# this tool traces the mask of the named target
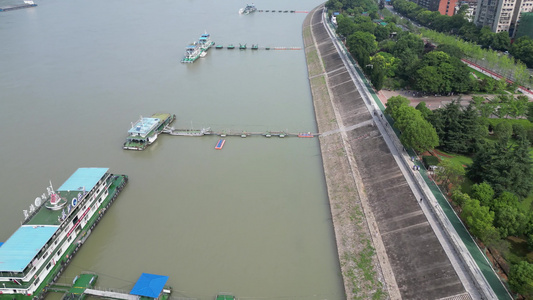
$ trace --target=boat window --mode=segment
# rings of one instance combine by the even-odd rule
[[[46,267],[46,271],[47,269],[48,271],[51,266],[51,262],[49,262]]]
[[[62,249],[60,248],[57,253],[58,258],[59,257],[62,251]]]

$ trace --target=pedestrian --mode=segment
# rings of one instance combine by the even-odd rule
[[[420,202],[422,202],[423,198],[420,198]]]

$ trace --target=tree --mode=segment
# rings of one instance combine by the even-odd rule
[[[439,163],[439,167],[435,171],[435,175],[436,179],[440,182],[442,187],[449,192],[450,190],[450,185],[453,188],[460,186],[462,179],[465,174],[465,170],[463,166],[458,163],[448,159],[444,159]]]
[[[462,206],[463,206],[465,202],[470,201],[471,201],[471,197],[467,194],[460,191],[460,189],[454,189],[451,197],[452,199],[457,205]]]
[[[400,96],[396,96],[388,99],[387,104],[386,113],[390,114],[395,121],[394,126],[398,128],[402,133],[399,140],[407,147],[412,148],[419,152],[421,152],[432,149],[438,145],[438,137],[432,125],[422,117],[420,112],[409,105],[409,101],[407,98]]]
[[[533,39],[527,36],[522,36],[515,41],[512,46],[510,51],[513,56],[521,61],[526,64],[528,68],[533,68]]]
[[[377,51],[377,43],[373,34],[366,32],[356,32],[349,36],[347,40],[347,45],[351,53],[359,63],[361,65],[365,66],[369,59],[370,55]]]
[[[374,33],[375,36],[377,41],[379,42],[385,40],[389,38],[390,32],[388,27],[382,26],[380,25],[375,28]]]
[[[400,137],[400,141],[407,147],[413,148],[416,152],[422,152],[433,149],[438,146],[438,137],[435,130],[430,123],[425,120],[419,115],[418,115],[413,122],[408,123],[403,129]]]
[[[472,163],[467,169],[467,175],[473,182],[477,183],[485,181],[492,186],[497,195],[505,191],[511,192],[522,198],[526,197],[532,189],[533,174],[531,168],[532,162],[528,151],[529,147],[527,140],[521,139],[516,146],[508,145],[506,140],[501,140],[493,144],[486,144],[480,148],[474,157]]]
[[[505,51],[509,50],[511,43],[510,36],[509,38],[509,33],[506,31],[501,31],[501,32],[494,34],[493,37],[491,46],[494,50]]]
[[[500,209],[495,215],[495,227],[499,230],[501,237],[516,236],[522,235],[526,224],[528,220],[526,216],[518,207],[514,206],[505,206]]]
[[[508,280],[511,289],[527,298],[533,297],[533,265],[526,261],[522,261],[517,264],[512,265],[511,268]]]
[[[408,49],[418,56],[423,53],[424,46],[424,42],[420,37],[410,33],[405,34],[400,34],[397,42],[393,50],[393,55],[397,57],[399,56],[397,55],[404,52]]]
[[[496,126],[495,125],[494,132],[495,136],[499,139],[506,139],[506,140],[510,139],[510,138],[512,134],[512,125],[508,122],[504,122],[506,121],[498,123]]]
[[[481,205],[489,207],[492,207],[494,197],[495,193],[489,183],[483,182],[481,183],[472,185],[472,189],[471,196],[472,198],[480,201]]]
[[[429,121],[431,118],[433,114],[433,112],[427,107],[425,102],[423,101],[422,101],[414,108],[420,111],[421,115],[425,120]]]
[[[497,231],[493,225],[494,217],[494,212],[490,211],[489,207],[481,206],[479,201],[474,199],[469,200],[471,201],[466,201],[463,206],[461,215],[465,222],[469,228],[471,233],[483,241],[489,240],[492,236],[493,233]]]
[[[406,98],[402,96],[393,96],[388,99],[386,105],[385,113],[389,114],[393,119],[396,119],[396,114],[399,107],[404,106],[408,106],[410,103],[409,99]]]
[[[446,53],[450,56],[456,57],[460,59],[464,56],[464,53],[462,49],[458,46],[454,44],[443,44],[438,46],[437,50]]]

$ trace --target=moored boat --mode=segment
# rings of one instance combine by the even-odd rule
[[[203,33],[199,39],[199,42],[198,42],[202,51],[206,51],[212,46],[216,43],[210,39],[210,33],[209,35],[206,31],[204,34]]]
[[[160,113],[154,114],[150,118],[142,117],[136,122],[132,123],[132,127],[128,130],[128,135],[122,149],[131,150],[143,150],[157,139],[159,134],[164,130],[166,126],[172,123],[175,119],[175,115],[167,113]]]
[[[190,44],[186,47],[186,51],[182,60],[180,61],[183,63],[192,63],[197,59],[198,59],[203,51],[203,50],[198,42],[195,42]]]
[[[128,180],[127,175],[115,175],[108,172],[109,168],[78,168],[56,191],[51,184],[43,194],[35,199],[34,203],[29,206],[29,210],[23,210],[25,219],[20,228],[16,230],[0,248],[0,299],[44,299],[51,285],[56,282],[61,274],[82,245],[86,242],[92,231],[126,184]]]
[[[257,9],[253,3],[250,5],[247,4],[243,9],[242,7],[239,11],[240,14],[249,14],[255,12]]]

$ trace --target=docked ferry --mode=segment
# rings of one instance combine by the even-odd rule
[[[183,59],[180,61],[183,63],[192,63],[197,59],[198,59],[203,52],[203,50],[198,42],[196,42],[189,44],[186,48],[186,50]]]
[[[210,39],[210,33],[209,35],[206,31],[204,34],[203,33],[199,39],[199,42],[198,42],[202,51],[206,51],[212,46],[216,43]]]
[[[126,184],[129,178],[125,175],[116,175],[109,173],[107,168],[78,168],[56,191],[51,184],[43,194],[35,199],[28,210],[24,210],[24,220],[21,227],[12,234],[0,247],[0,299],[43,299],[51,285],[55,283],[63,271]]]
[[[166,126],[170,124],[175,120],[176,116],[168,113],[158,113],[153,115],[150,117],[140,117],[138,121],[132,123],[132,127],[128,131],[128,135],[122,149],[133,150],[143,150],[157,139],[160,133],[164,130]]]

